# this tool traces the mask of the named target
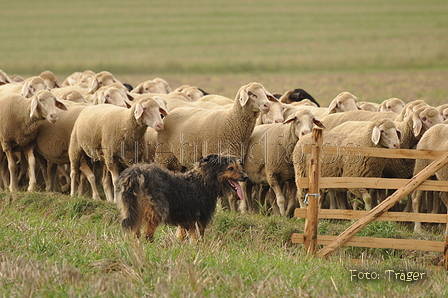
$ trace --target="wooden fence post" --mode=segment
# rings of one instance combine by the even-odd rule
[[[443,155],[434,161],[421,171],[404,185],[390,196],[370,211],[362,218],[356,222],[337,237],[330,243],[320,251],[316,255],[326,257],[348,241],[358,232],[369,223],[374,220],[395,205],[399,201],[418,187],[422,182],[426,180],[441,168],[447,164],[448,164],[448,152]],[[447,252],[445,252],[445,261],[447,256]]]
[[[315,254],[317,250],[317,231],[318,219],[319,197],[319,180],[321,168],[320,162],[322,142],[323,142],[322,137],[323,128],[314,128],[312,132],[312,144],[309,174],[309,184],[308,193],[306,198],[308,202],[306,219],[304,233],[304,245],[308,254]]]

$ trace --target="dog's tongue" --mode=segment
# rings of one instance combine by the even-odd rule
[[[244,194],[242,188],[238,182],[236,181],[230,180],[230,183],[236,188],[237,194],[239,198],[239,199],[243,200],[244,198]]]

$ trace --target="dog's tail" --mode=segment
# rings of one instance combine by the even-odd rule
[[[120,176],[118,183],[116,196],[118,204],[120,207],[123,219],[122,222],[122,228],[132,230],[138,229],[142,214],[140,214],[140,210],[139,205],[137,194],[139,193],[140,185],[139,179],[138,179],[140,171],[137,169],[129,168],[123,172]]]

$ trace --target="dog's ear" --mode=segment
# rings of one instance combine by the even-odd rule
[[[202,165],[203,164],[209,163],[216,164],[219,159],[219,155],[215,154],[211,154],[201,160],[200,164]]]

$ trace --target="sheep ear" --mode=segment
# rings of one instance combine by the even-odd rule
[[[423,124],[420,118],[418,117],[417,113],[414,113],[413,118],[413,130],[414,136],[418,136],[420,133],[422,129]]]
[[[397,129],[397,131],[396,129],[397,135],[399,139],[399,140],[401,144],[402,139],[402,135],[401,131]]]
[[[284,120],[283,124],[286,124],[291,122],[297,119],[297,116],[293,115],[289,116],[286,120]]]
[[[239,97],[240,104],[241,106],[245,106],[249,99],[249,95],[247,90],[242,88],[239,93],[240,96]]]
[[[31,118],[35,116],[39,116],[37,115],[38,113],[37,109],[38,105],[38,100],[37,96],[34,96],[31,101],[31,103],[30,118]]]
[[[141,83],[135,87],[131,92],[134,93],[142,93],[143,83]]]
[[[168,115],[168,113],[165,109],[161,108],[159,108],[159,111],[164,117]]]
[[[90,84],[89,90],[88,92],[92,94],[98,89],[98,80],[96,79],[92,79],[91,83]]]
[[[106,97],[104,93],[105,92],[95,92],[94,97],[95,99],[93,101],[94,103],[97,102],[97,104],[105,104],[106,102]]]
[[[314,119],[313,122],[315,125],[321,128],[325,129],[325,127],[323,123],[318,119]]]
[[[376,145],[379,143],[381,135],[381,133],[380,129],[376,126],[373,128],[372,135],[372,139],[371,137],[372,142]]]
[[[333,100],[330,104],[328,108],[328,113],[331,114],[336,112],[337,104],[337,100]]]
[[[29,87],[29,82],[25,82],[23,86],[22,85],[22,90],[21,92],[22,96],[26,97],[27,98],[31,97],[32,94],[31,93],[32,91],[30,85]]]
[[[143,112],[144,112],[143,107],[140,103],[137,103],[135,106],[134,116],[137,120],[138,119],[142,116]]]
[[[57,99],[55,99],[55,106],[60,109],[63,110],[67,110],[67,108],[64,103],[63,103]]]
[[[264,90],[267,97],[269,101],[275,102],[279,102],[279,100],[269,92],[266,90]]]

